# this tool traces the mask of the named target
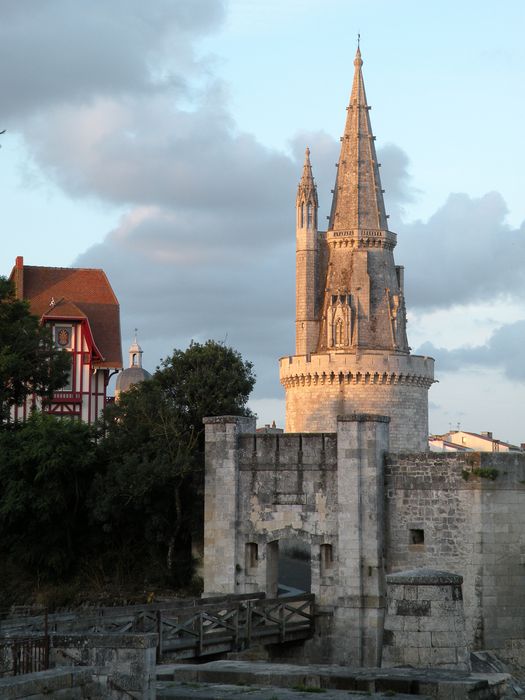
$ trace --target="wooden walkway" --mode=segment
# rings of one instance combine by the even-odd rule
[[[313,635],[315,595],[305,594],[272,599],[266,599],[262,593],[211,598],[181,600],[170,603],[161,603],[113,608],[88,609],[84,611],[61,613],[47,616],[49,632],[62,634],[104,632],[117,634],[134,633],[158,633],[157,659],[159,663],[165,653],[172,659],[191,659],[247,649],[253,644],[277,644],[306,639]],[[42,616],[29,616],[24,618],[5,619],[0,622],[0,636],[15,637],[20,635],[37,634],[42,630]]]

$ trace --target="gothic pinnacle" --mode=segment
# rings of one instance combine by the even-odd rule
[[[303,168],[302,176],[298,186],[297,199],[297,204],[304,203],[310,203],[317,207],[318,207],[318,203],[317,190],[313,176],[310,158],[310,149],[307,147],[305,151],[305,158]]]

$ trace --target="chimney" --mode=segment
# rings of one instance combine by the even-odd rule
[[[493,438],[493,433],[489,431],[485,431],[480,433],[482,437],[484,437],[492,440]]]
[[[17,256],[15,263],[14,277],[15,293],[16,297],[20,300],[24,298],[23,279],[24,265],[23,260],[23,256]]]

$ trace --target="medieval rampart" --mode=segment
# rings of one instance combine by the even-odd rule
[[[433,358],[402,354],[374,352],[355,354],[334,352],[280,358],[280,381],[286,389],[286,432],[318,432],[322,430],[336,431],[337,425],[337,416],[354,413],[385,414],[391,416],[390,445],[393,450],[407,449],[413,451],[425,450],[428,431],[428,388],[433,382]]]
[[[361,414],[338,417],[336,433],[310,434],[255,435],[249,421],[228,417],[206,419],[206,454],[205,591],[209,594],[266,592],[275,596],[282,577],[283,554],[291,543],[308,554],[309,589],[332,616],[332,624],[324,644],[324,661],[370,665],[378,664],[385,604],[385,573],[422,567],[443,569],[463,576],[468,643],[471,649],[490,648],[508,651],[523,644],[525,635],[525,455],[473,453],[463,454],[388,454],[388,418]]]
[[[472,648],[509,649],[525,639],[525,455],[485,453],[449,454],[427,453],[404,455],[389,455],[385,470],[385,529],[387,570],[394,571],[416,567],[444,568],[464,576],[463,588],[469,641]]]

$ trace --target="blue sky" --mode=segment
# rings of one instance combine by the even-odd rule
[[[525,205],[521,164],[525,155],[523,90],[525,5],[515,0],[500,3],[387,1],[241,0],[159,0],[152,9],[135,0],[79,5],[62,0],[6,1],[0,34],[1,94],[0,127],[9,129],[0,139],[0,183],[2,195],[1,271],[8,275],[17,254],[29,264],[103,266],[121,302],[124,351],[136,325],[150,370],[174,347],[211,336],[229,341],[255,362],[259,379],[253,404],[264,423],[284,416],[275,358],[293,351],[294,197],[304,147],[309,144],[321,202],[320,221],[326,215],[351,81],[357,33],[361,34],[365,81],[392,225],[400,238],[395,261],[406,266],[411,346],[435,354],[438,383],[431,390],[431,430],[438,432],[460,423],[466,430],[493,430],[502,440],[525,441],[523,424],[525,315],[524,297]]]

